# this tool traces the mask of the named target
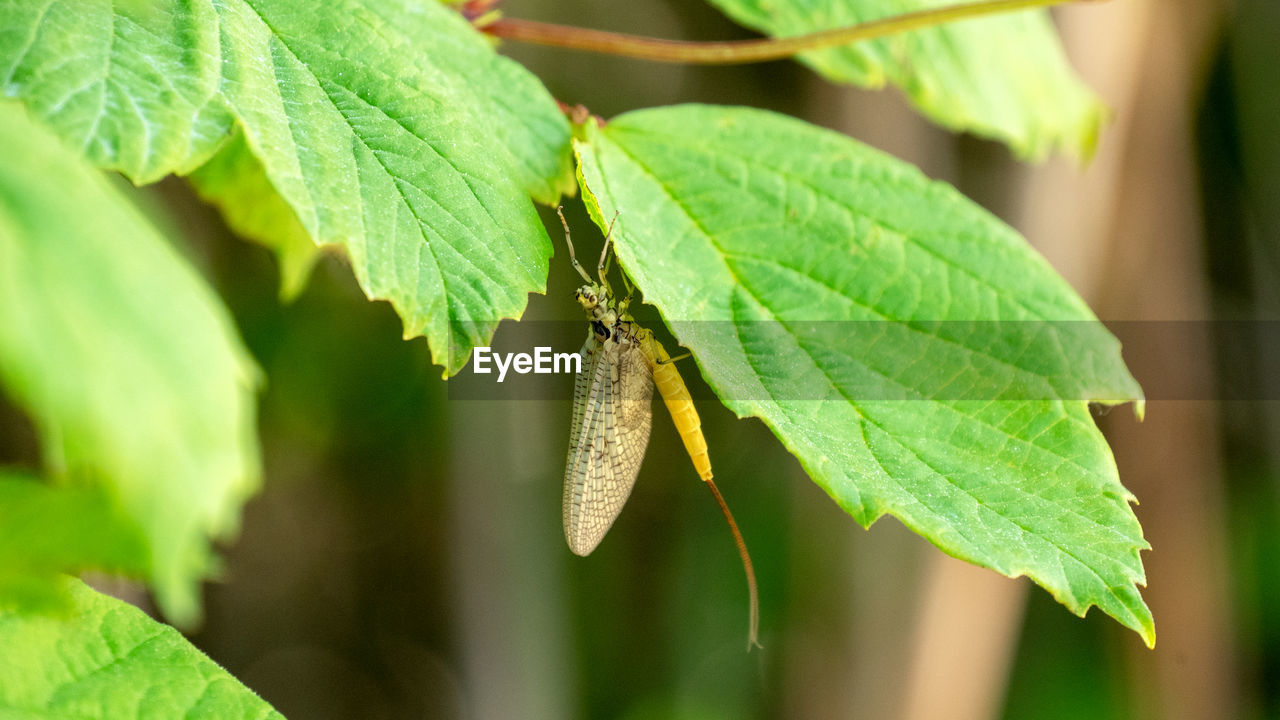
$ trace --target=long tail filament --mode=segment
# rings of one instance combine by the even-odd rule
[[[710,478],[705,480],[728,523],[743,564],[749,589],[749,632],[747,648],[748,652],[754,647],[762,648],[758,640],[759,608],[757,586],[753,565],[744,541],[734,518],[716,485]]]

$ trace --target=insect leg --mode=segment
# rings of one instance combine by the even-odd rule
[[[611,248],[612,234],[613,228],[620,211],[615,211],[615,215],[611,220],[607,230],[599,262],[597,268],[600,279],[601,285],[607,289],[609,288],[607,280],[608,267],[610,259],[609,254]]]
[[[657,360],[655,364],[662,365],[673,363],[679,360],[691,357],[691,352],[687,352],[680,355]]]
[[[621,272],[621,276],[624,287],[626,291],[626,294],[620,305],[620,311],[625,313],[634,292],[634,288],[625,272]]]
[[[625,272],[620,272],[626,294],[618,304],[618,311],[621,316],[628,316],[628,308],[634,292],[634,288]]]
[[[562,206],[559,206],[556,211],[564,228],[566,243],[568,247],[571,262],[576,271],[584,278],[588,284],[592,283],[591,279],[576,258],[573,244],[571,240],[569,227],[563,215]]]

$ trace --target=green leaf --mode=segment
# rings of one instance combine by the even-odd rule
[[[250,151],[241,133],[221,149],[222,150],[188,177],[201,198],[217,207],[232,230],[274,251],[280,263],[281,297],[287,300],[295,298],[303,289],[320,252],[290,206],[274,189],[260,164]]]
[[[830,80],[878,89],[887,82],[899,87],[925,116],[950,129],[967,131],[1006,143],[1020,156],[1037,160],[1059,147],[1085,159],[1092,155],[1105,111],[1097,98],[1070,68],[1046,11],[1033,10],[950,23],[847,46],[803,53],[797,58]],[[921,10],[957,4],[950,0],[708,0],[734,20],[773,36],[783,37],[848,26]]]
[[[191,720],[280,719],[284,718],[170,627],[157,623],[132,605],[96,592],[77,580],[63,580],[74,604],[70,617],[58,618],[0,611],[0,686],[0,717],[29,719],[108,718],[115,720]]]
[[[148,553],[138,528],[118,510],[115,503],[101,488],[51,487],[24,473],[0,469],[0,606],[39,611],[61,608],[66,600],[60,575],[91,569],[142,576],[148,570]]]
[[[500,318],[519,316],[530,292],[544,290],[551,244],[528,196],[550,204],[570,184],[568,123],[542,84],[517,64],[501,56],[456,13],[431,0],[346,0],[320,4],[295,0],[233,0],[214,4],[159,0],[0,4],[0,84],[103,167],[118,169],[139,183],[194,170],[223,146],[237,124],[268,181],[316,243],[342,246],[367,296],[390,301],[404,321],[406,337],[426,335],[435,361],[451,373],[463,365],[473,344],[487,344]]]
[[[260,483],[260,463],[255,429],[257,369],[243,346],[225,308],[197,274],[107,180],[26,115],[17,103],[0,101],[0,146],[7,149],[0,163],[0,333],[0,381],[9,396],[30,415],[40,435],[48,475],[104,485],[147,537],[153,583],[163,608],[177,622],[190,623],[198,616],[197,580],[209,567],[209,536],[227,536],[236,529],[240,504]]]
[[[624,114],[600,129],[590,124],[577,148],[585,199],[601,227],[618,212],[614,232],[617,258],[695,359],[714,392],[739,416],[760,416],[802,463],[810,477],[865,526],[888,513],[950,554],[1011,576],[1028,575],[1078,615],[1094,604],[1153,643],[1152,618],[1135,585],[1146,582],[1138,551],[1147,547],[1106,444],[1091,419],[1087,401],[1140,399],[1141,391],[1120,360],[1119,346],[1078,297],[1015,232],[944,184],[929,181],[918,170],[840,135],[771,113],[731,108],[680,106]]]

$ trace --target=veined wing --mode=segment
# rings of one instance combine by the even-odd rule
[[[650,436],[652,383],[649,367],[638,347],[611,339],[601,342],[591,335],[582,349],[583,369],[576,379],[573,416],[563,498],[563,516],[566,539],[573,553],[585,556],[595,549],[624,506],[634,484]]]
[[[579,446],[583,427],[583,420],[592,379],[596,371],[595,364],[601,346],[593,330],[589,328],[586,340],[579,353],[582,358],[581,368],[575,377],[572,416],[570,430],[569,461],[573,460],[575,449]],[[568,508],[568,502],[570,485],[566,481],[564,507]]]

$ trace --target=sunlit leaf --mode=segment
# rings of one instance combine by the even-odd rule
[[[259,485],[260,465],[255,428],[257,369],[240,341],[226,309],[198,275],[107,180],[35,122],[30,121],[18,103],[0,101],[0,213],[0,367],[0,380],[7,395],[32,416],[46,457],[46,474],[104,486],[142,531],[149,545],[151,577],[163,607],[176,622],[192,622],[198,615],[197,581],[209,568],[209,536],[227,536],[237,528],[240,505]]]
[[[194,170],[225,145],[237,126],[271,186],[315,243],[341,245],[367,295],[391,301],[404,322],[406,336],[426,335],[435,362],[455,372],[475,344],[487,344],[499,319],[520,315],[530,292],[545,288],[550,243],[529,198],[552,203],[570,182],[567,122],[544,87],[520,66],[501,56],[455,12],[431,0],[344,0],[326,4],[289,0],[240,0],[211,4],[161,0],[142,2],[79,1],[0,4],[0,84],[102,167],[118,169],[139,183]],[[231,217],[232,224],[260,238],[270,227],[247,227],[243,214]],[[290,238],[268,244],[295,247]]]
[[[90,569],[137,575],[144,575],[149,564],[146,545],[136,526],[121,513],[106,490],[98,487],[50,486],[25,473],[0,469],[0,607],[34,611],[58,609],[65,599],[60,593],[64,588],[61,575]]]
[[[619,261],[694,357],[712,389],[737,415],[761,417],[836,502],[864,526],[889,513],[949,554],[1012,576],[1028,575],[1078,615],[1094,604],[1153,643],[1152,618],[1135,585],[1146,582],[1138,551],[1147,547],[1110,453],[1089,412],[1089,401],[1115,403],[1142,397],[1120,358],[1119,345],[1059,276],[1015,232],[944,184],[930,181],[914,168],[835,133],[763,111],[703,106],[682,106],[629,113],[587,132],[577,147],[585,198],[601,227],[618,212],[614,233]]]
[[[804,53],[798,59],[829,79],[876,89],[888,83],[900,88],[920,111],[938,124],[1002,141],[1023,157],[1040,158],[1058,147],[1086,158],[1092,154],[1104,113],[1099,101],[1070,68],[1046,11],[1033,10],[950,23],[847,46]],[[922,10],[958,4],[955,0],[813,0],[776,2],[771,0],[708,0],[738,22],[779,38],[852,25]]]
[[[131,605],[96,592],[78,581],[63,579],[73,605],[70,615],[59,617],[0,611],[0,697],[0,717],[32,720],[79,718],[109,718],[113,720],[200,720],[284,720],[282,716],[182,637],[175,629],[156,622]]]

